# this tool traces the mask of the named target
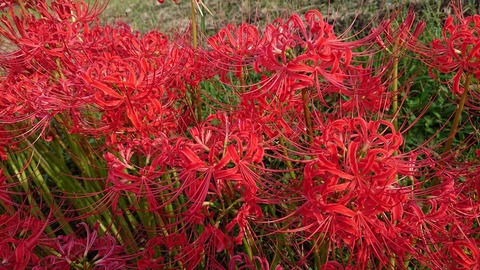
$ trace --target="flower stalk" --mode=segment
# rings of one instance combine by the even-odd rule
[[[191,26],[192,42],[193,49],[195,52],[198,47],[198,33],[197,28],[196,7],[196,0],[191,0],[190,13]],[[201,123],[202,119],[202,106],[201,93],[198,88],[194,88],[191,93],[192,97],[194,106],[195,106],[196,118],[197,123]]]
[[[460,100],[455,111],[455,113],[451,128],[449,133],[448,138],[445,144],[444,150],[444,154],[448,154],[452,148],[453,142],[458,131],[458,127],[461,120],[461,116],[463,112],[465,103],[468,97],[469,92],[471,83],[473,78],[473,74],[468,74],[463,85],[464,88],[460,98]]]

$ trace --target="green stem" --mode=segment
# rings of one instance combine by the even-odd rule
[[[197,0],[191,0],[191,16],[192,34],[192,44],[194,49],[196,49],[198,45],[197,36],[197,24],[195,8],[195,1]]]
[[[242,240],[244,246],[246,250],[246,252],[250,260],[253,260],[253,253],[251,247],[248,242],[247,237],[246,235]]]
[[[455,114],[451,129],[447,140],[445,146],[444,150],[444,154],[446,154],[451,150],[455,136],[458,131],[458,126],[460,122],[462,113],[463,111],[464,105],[468,96],[469,88],[470,85],[473,78],[473,74],[468,74],[464,84],[464,90],[461,96],[461,98],[457,108]]]
[[[143,197],[139,199],[139,211],[137,211],[142,225],[146,227],[145,228],[147,232],[148,239],[153,239],[157,235],[155,223],[155,218],[153,214],[149,211],[149,207],[148,203],[145,197],[148,195],[144,195]]]
[[[105,232],[109,228],[114,235],[118,235],[118,231],[113,222],[112,221],[112,215],[107,210],[97,214],[87,215],[89,211],[97,212],[95,208],[98,205],[95,200],[95,196],[84,196],[88,193],[79,181],[73,180],[70,175],[70,170],[62,157],[62,148],[55,140],[47,145],[42,141],[37,141],[32,147],[36,161],[45,172],[62,192],[67,192],[67,194],[74,194],[79,195],[79,197],[75,196],[67,198],[77,210],[80,213],[87,214],[85,218],[90,227],[98,221],[101,227],[102,232]]]
[[[328,242],[323,234],[320,235],[320,241],[318,238],[314,243],[314,251],[313,249],[314,255],[314,260],[316,268],[317,269],[322,269],[322,266],[327,262],[328,254]]]
[[[197,22],[195,8],[196,4],[195,3],[196,0],[191,0],[191,15],[192,37],[192,45],[194,50],[196,50],[198,46],[198,41],[197,37],[198,33],[197,28]],[[202,120],[202,104],[201,100],[200,91],[196,88],[197,89],[192,89],[192,99],[194,99],[194,102],[192,102],[195,106],[196,115],[197,121],[199,124]]]
[[[314,260],[316,268],[317,269],[321,269],[322,267],[318,246],[317,248],[317,244],[315,244],[314,251]]]
[[[221,220],[231,211],[234,206],[243,201],[243,198],[240,198],[238,199],[232,203],[229,204],[229,207],[224,210],[223,211],[217,219],[217,220],[214,225],[217,229],[219,227]]]
[[[37,165],[32,162],[29,165],[28,170],[30,175],[32,176],[33,180],[37,187],[41,187],[44,193],[41,194],[42,198],[46,201],[49,206],[53,206],[55,210],[53,214],[56,218],[56,219],[61,225],[62,230],[66,233],[66,235],[70,234],[74,231],[71,227],[56,201],[55,201],[51,192],[44,178],[40,172],[36,169]]]
[[[205,34],[206,33],[206,29],[205,14],[203,13],[201,14],[200,23],[200,29],[201,33]],[[201,9],[204,13],[205,11],[205,9],[202,5]]]
[[[284,156],[285,156],[286,160],[286,165],[288,169],[290,175],[292,179],[296,179],[296,175],[293,168],[291,161],[288,159],[288,155],[286,147],[285,140],[282,134],[279,138],[280,143],[282,147],[282,151]]]
[[[163,220],[163,218],[160,214],[156,213],[154,213],[154,215],[156,218],[156,222],[159,226],[160,229],[165,237],[169,237],[170,234],[168,232],[166,228],[167,227],[167,223]],[[180,251],[178,247],[173,245],[171,253],[169,254],[171,258],[173,258],[180,253]],[[182,262],[179,260],[174,261],[177,263],[179,267],[178,269],[185,269]]]
[[[8,159],[9,166],[13,171],[15,178],[17,178],[20,185],[23,190],[27,196],[28,203],[30,207],[32,214],[37,215],[40,220],[46,221],[45,215],[41,212],[41,208],[36,202],[32,194],[28,180],[28,177],[25,172],[26,169],[25,164],[30,161],[26,158],[24,153],[18,153],[14,155],[11,155],[9,161]],[[48,233],[52,231],[51,227],[49,226],[44,230]]]
[[[397,43],[395,43],[393,50],[393,59],[392,82],[392,114],[393,116],[392,123],[394,130],[394,132],[398,132],[399,129],[398,124],[398,111],[399,107],[398,102],[398,77],[399,61],[398,52],[399,48]],[[395,150],[393,154],[393,156],[397,156],[399,151]],[[395,180],[398,181],[398,176],[397,173],[395,176]]]
[[[19,0],[18,3],[22,12],[22,15],[27,15],[29,13],[26,8],[24,1],[25,0]]]

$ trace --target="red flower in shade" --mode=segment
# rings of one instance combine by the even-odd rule
[[[272,269],[273,265],[271,266],[266,258],[258,256],[254,256],[251,260],[248,255],[244,253],[240,253],[232,257],[229,264],[228,269],[232,270],[235,269],[240,269],[238,270],[247,269],[259,269],[256,267],[260,266],[260,269],[269,269],[282,270],[284,269],[281,265],[277,264],[274,269],[273,267]]]
[[[174,253],[189,245],[189,243],[187,240],[186,230],[179,230],[172,233],[167,236],[158,235],[148,241],[146,245],[145,249],[141,254],[141,259],[137,263],[137,267],[144,270],[151,269],[162,269],[171,267],[171,265],[177,265],[178,261],[174,260],[171,256],[162,256],[162,255]]]
[[[99,269],[119,269],[126,266],[126,260],[128,257],[124,255],[123,247],[117,244],[115,237],[108,235],[98,236],[98,222],[91,231],[85,223],[80,223],[80,226],[84,227],[86,234],[86,238],[77,237],[73,234],[65,236],[59,236],[56,238],[54,248],[57,254],[44,257],[34,269],[68,269],[73,265],[77,267]]]
[[[241,244],[243,239],[247,233],[251,236],[253,230],[251,230],[250,223],[252,221],[263,217],[263,213],[260,207],[252,202],[244,204],[238,212],[236,216],[226,227],[227,231],[232,231],[235,225],[238,225],[239,229],[239,233],[234,240],[235,244]]]
[[[458,22],[456,24],[454,17],[449,16],[445,22],[443,29],[443,39],[433,39],[431,46],[432,48],[432,61],[431,66],[443,73],[455,72],[456,73],[453,79],[453,89],[454,93],[459,93],[463,91],[460,88],[460,81],[463,74],[473,74],[477,79],[480,78],[480,15],[476,15],[465,17],[459,14],[459,10],[455,10],[457,14],[456,18]]]
[[[29,216],[21,210],[12,216],[7,214],[0,215],[0,268],[7,269],[21,270],[38,263],[39,259],[34,252],[35,247],[42,245],[46,236],[44,233],[45,228],[49,225],[48,222],[42,221],[36,218]]]
[[[176,256],[176,260],[180,260],[188,269],[192,269],[196,267],[203,258],[205,258],[205,269],[226,269],[222,266],[227,265],[228,261],[220,256],[217,255],[225,253],[232,257],[234,247],[232,238],[218,228],[209,224],[203,226],[203,231],[200,235],[196,235],[196,240],[182,247],[182,253]]]

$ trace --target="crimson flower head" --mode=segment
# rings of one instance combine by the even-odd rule
[[[241,78],[243,71],[247,65],[255,60],[257,56],[259,46],[263,46],[263,41],[256,26],[254,25],[244,23],[238,27],[230,24],[223,28],[215,35],[208,39],[208,44],[212,49],[209,61],[213,62],[220,69],[222,81],[226,81],[226,73],[234,69],[236,77]]]
[[[433,60],[433,66],[442,73],[456,72],[453,81],[453,90],[456,94],[462,92],[459,86],[461,77],[464,73],[473,74],[476,78],[480,78],[480,15],[469,16],[465,17],[459,15],[457,10],[457,23],[453,17],[449,16],[445,22],[442,33],[444,38],[432,40]]]
[[[343,85],[339,87],[332,85],[323,91],[326,94],[334,95],[340,93],[346,99],[341,101],[341,109],[343,113],[357,113],[362,116],[369,115],[384,111],[389,109],[391,99],[387,90],[387,88],[381,80],[381,76],[384,72],[380,70],[379,75],[375,75],[373,71],[373,67],[365,67],[354,65],[350,65],[344,69],[347,76],[345,76]]]
[[[408,199],[407,195],[409,191],[400,185],[396,178],[399,162],[394,153],[399,150],[404,140],[390,122],[384,120],[370,121],[359,118],[341,118],[326,124],[321,136],[315,138],[312,149],[318,155],[305,166],[302,192],[305,202],[297,209],[297,215],[301,217],[302,228],[295,228],[295,233],[303,229],[306,233],[306,239],[310,240],[317,232],[321,233],[317,241],[329,241],[338,248],[346,248],[350,250],[355,263],[359,269],[365,269],[372,257],[378,260],[379,265],[389,265],[389,256],[395,254],[401,259],[409,250],[407,238],[402,238],[394,226],[402,217],[402,204]]]

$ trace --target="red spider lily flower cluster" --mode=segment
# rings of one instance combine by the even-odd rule
[[[108,235],[98,236],[98,224],[94,225],[92,233],[85,223],[79,224],[86,230],[86,238],[80,238],[73,234],[65,236],[58,236],[53,247],[58,253],[54,255],[50,255],[42,258],[38,265],[32,269],[67,269],[72,266],[89,268],[88,267],[108,269],[118,269],[126,266],[125,259],[126,257],[122,246],[116,243],[116,239],[112,236]]]
[[[32,0],[1,3],[0,34],[8,45],[0,54],[0,244],[0,269],[66,269],[73,268],[112,269],[127,268],[150,269],[279,269],[302,268],[351,269],[426,267],[474,269],[480,262],[479,154],[456,159],[452,156],[445,157],[423,144],[414,148],[406,146],[408,128],[397,129],[391,122],[391,62],[375,63],[372,54],[397,46],[398,54],[415,46],[425,24],[419,23],[410,34],[415,21],[412,10],[398,29],[394,29],[393,19],[382,23],[362,39],[348,40],[335,34],[333,26],[317,10],[276,20],[262,29],[250,24],[228,25],[207,40],[205,47],[191,45],[189,36],[170,37],[156,31],[140,34],[125,24],[100,26],[97,17],[105,6],[88,4],[81,0]],[[457,26],[447,19],[444,34],[445,41],[434,40],[435,59],[445,72],[477,73],[473,66],[478,43],[473,44],[477,15]],[[204,117],[195,120],[194,111],[199,108]]]
[[[447,73],[456,72],[453,81],[453,91],[456,93],[461,93],[460,81],[464,74],[472,74],[478,79],[480,75],[479,69],[480,65],[480,41],[479,37],[480,27],[480,15],[466,16],[457,15],[458,22],[455,21],[454,17],[450,16],[446,19],[442,32],[443,36],[442,39],[436,39],[432,40],[433,66],[442,73]]]

